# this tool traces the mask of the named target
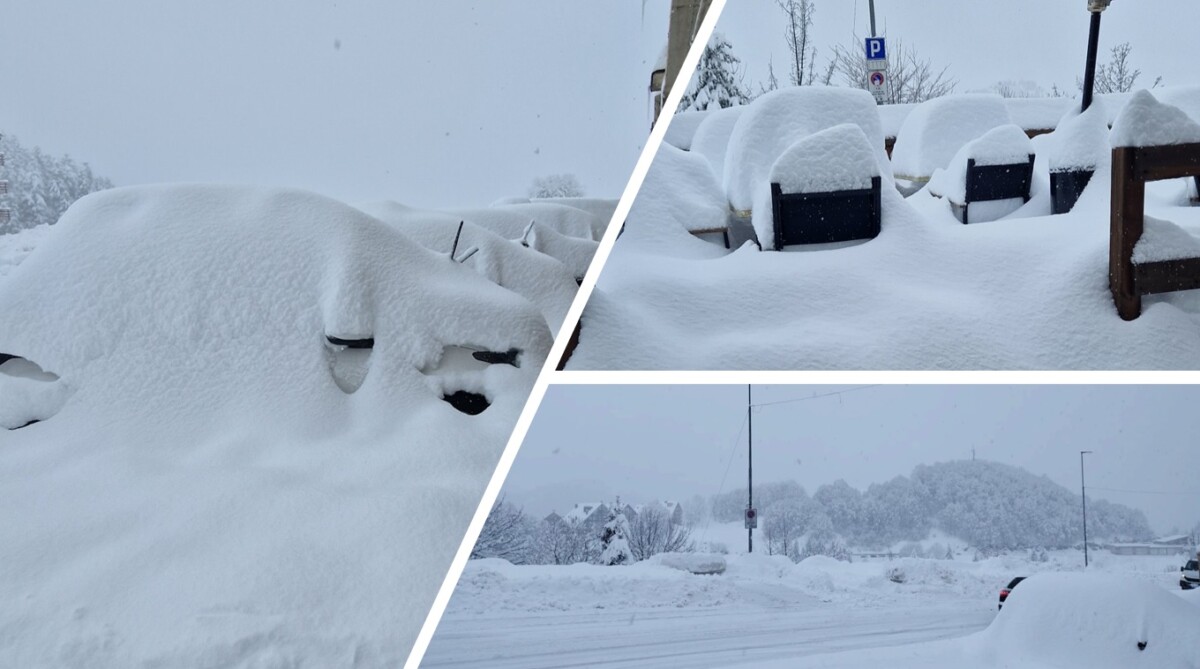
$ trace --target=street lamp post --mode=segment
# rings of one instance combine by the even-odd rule
[[[1088,565],[1087,519],[1086,512],[1086,488],[1084,474],[1084,455],[1094,453],[1091,451],[1080,451],[1081,477],[1081,491],[1083,522],[1083,543],[1085,563],[1085,569]]]
[[[1112,0],[1088,0],[1088,10],[1091,14],[1091,18],[1087,56],[1082,95],[1082,111],[1087,111],[1092,101],[1095,77],[1096,62],[1101,18],[1101,13],[1111,4]]]

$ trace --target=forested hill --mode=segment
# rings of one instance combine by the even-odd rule
[[[88,193],[112,187],[112,182],[103,177],[96,176],[87,163],[77,163],[68,156],[54,157],[43,152],[37,147],[27,149],[21,145],[16,137],[5,133],[0,140],[0,153],[4,153],[4,164],[0,168],[0,179],[8,182],[8,194],[0,194],[0,209],[11,209],[10,221],[0,220],[0,234],[6,234],[44,224],[53,224],[72,203]]]

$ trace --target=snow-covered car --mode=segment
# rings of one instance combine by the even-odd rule
[[[1016,577],[1011,580],[1006,587],[1002,588],[999,593],[999,599],[998,610],[1002,609],[1006,600],[1014,588],[1027,577]]]
[[[1184,566],[1180,568],[1181,573],[1179,584],[1182,590],[1190,590],[1200,588],[1200,560],[1196,559],[1191,559]]]

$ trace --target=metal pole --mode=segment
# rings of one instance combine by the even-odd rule
[[[869,0],[870,19],[871,37],[876,37],[876,28],[875,13],[874,0]]]
[[[1088,109],[1092,101],[1095,77],[1096,62],[1101,18],[1101,11],[1092,11],[1091,18],[1087,56],[1082,95],[1082,107],[1081,112]]]
[[[748,394],[747,415],[748,425],[748,509],[753,508],[752,479],[752,385],[748,384],[747,388]],[[748,552],[752,554],[753,548],[753,528],[748,526]]]
[[[1085,568],[1089,565],[1088,557],[1087,529],[1086,527],[1086,490],[1084,474],[1084,455],[1093,452],[1089,451],[1080,451],[1081,477],[1081,491],[1083,518],[1083,540],[1085,564]]]

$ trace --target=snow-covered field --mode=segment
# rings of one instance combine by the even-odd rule
[[[910,109],[890,161],[872,161],[858,148],[864,134],[872,147],[882,146],[881,123],[859,90],[792,90],[763,95],[739,114],[713,113],[695,125],[691,152],[667,145],[660,150],[584,314],[579,342],[567,369],[1191,369],[1200,367],[1200,295],[1192,290],[1146,297],[1141,318],[1127,323],[1118,317],[1108,288],[1110,153],[1112,142],[1190,141],[1200,126],[1176,109],[1170,123],[1148,122],[1167,117],[1127,98],[1099,99],[1090,117],[1069,109],[1059,123],[1060,131],[1027,139],[1013,128],[982,141],[989,109],[1001,121],[1008,113],[995,97],[961,95],[964,112],[923,134],[921,126],[950,116]],[[882,168],[882,233],[867,242],[787,247],[786,253],[760,252],[751,242],[729,250],[687,232],[715,227],[751,208],[760,240],[770,225],[768,174],[801,184],[826,180],[825,167],[789,158],[788,148],[819,140],[828,170],[843,170],[851,187]],[[1024,153],[1030,146],[1036,155],[1031,200],[972,205],[970,226],[958,222],[949,203],[960,189],[967,158]],[[1146,201],[1147,217],[1171,221],[1172,238],[1194,246],[1200,234],[1200,208],[1188,204],[1195,187],[1183,179],[1149,184]],[[1094,177],[1071,213],[1051,216],[1049,169],[1096,161]],[[1198,119],[1195,87],[1153,92]],[[893,185],[901,176],[929,178],[931,183],[905,199]],[[786,109],[806,109],[819,93],[821,114],[787,116]],[[854,141],[845,129],[828,134],[847,122],[864,131]],[[841,153],[824,145],[839,136],[848,147]],[[1115,118],[1111,138],[1105,123]]]
[[[915,559],[869,559],[846,563],[819,556],[795,564],[781,556],[730,554],[724,575],[699,576],[672,568],[655,559],[625,567],[573,566],[515,566],[498,559],[469,562],[422,665],[432,667],[496,666],[501,667],[610,666],[614,667],[869,666],[884,661],[899,667],[981,666],[1114,667],[1142,666],[1192,668],[1200,666],[1200,599],[1178,591],[1179,558],[1123,557],[1097,551],[1086,574],[1077,551],[1051,552],[1044,563],[1016,554],[973,561],[965,553],[952,560]],[[1005,610],[997,616],[997,595],[1013,576],[1036,576],[1015,589]],[[1150,638],[1146,652],[1136,650],[1137,636]],[[1005,652],[1012,643],[1024,644],[1016,653]]]
[[[0,240],[0,427],[0,586],[0,667],[376,667],[402,664],[538,372],[575,287],[574,272],[560,260],[511,239],[491,220],[408,212],[386,222],[338,201],[302,191],[218,186],[168,185],[113,189],[82,198],[57,224]],[[596,216],[570,206],[520,204],[510,217],[537,221],[531,234],[570,240],[577,254],[595,246]],[[467,219],[455,258],[449,255],[460,219]]]

